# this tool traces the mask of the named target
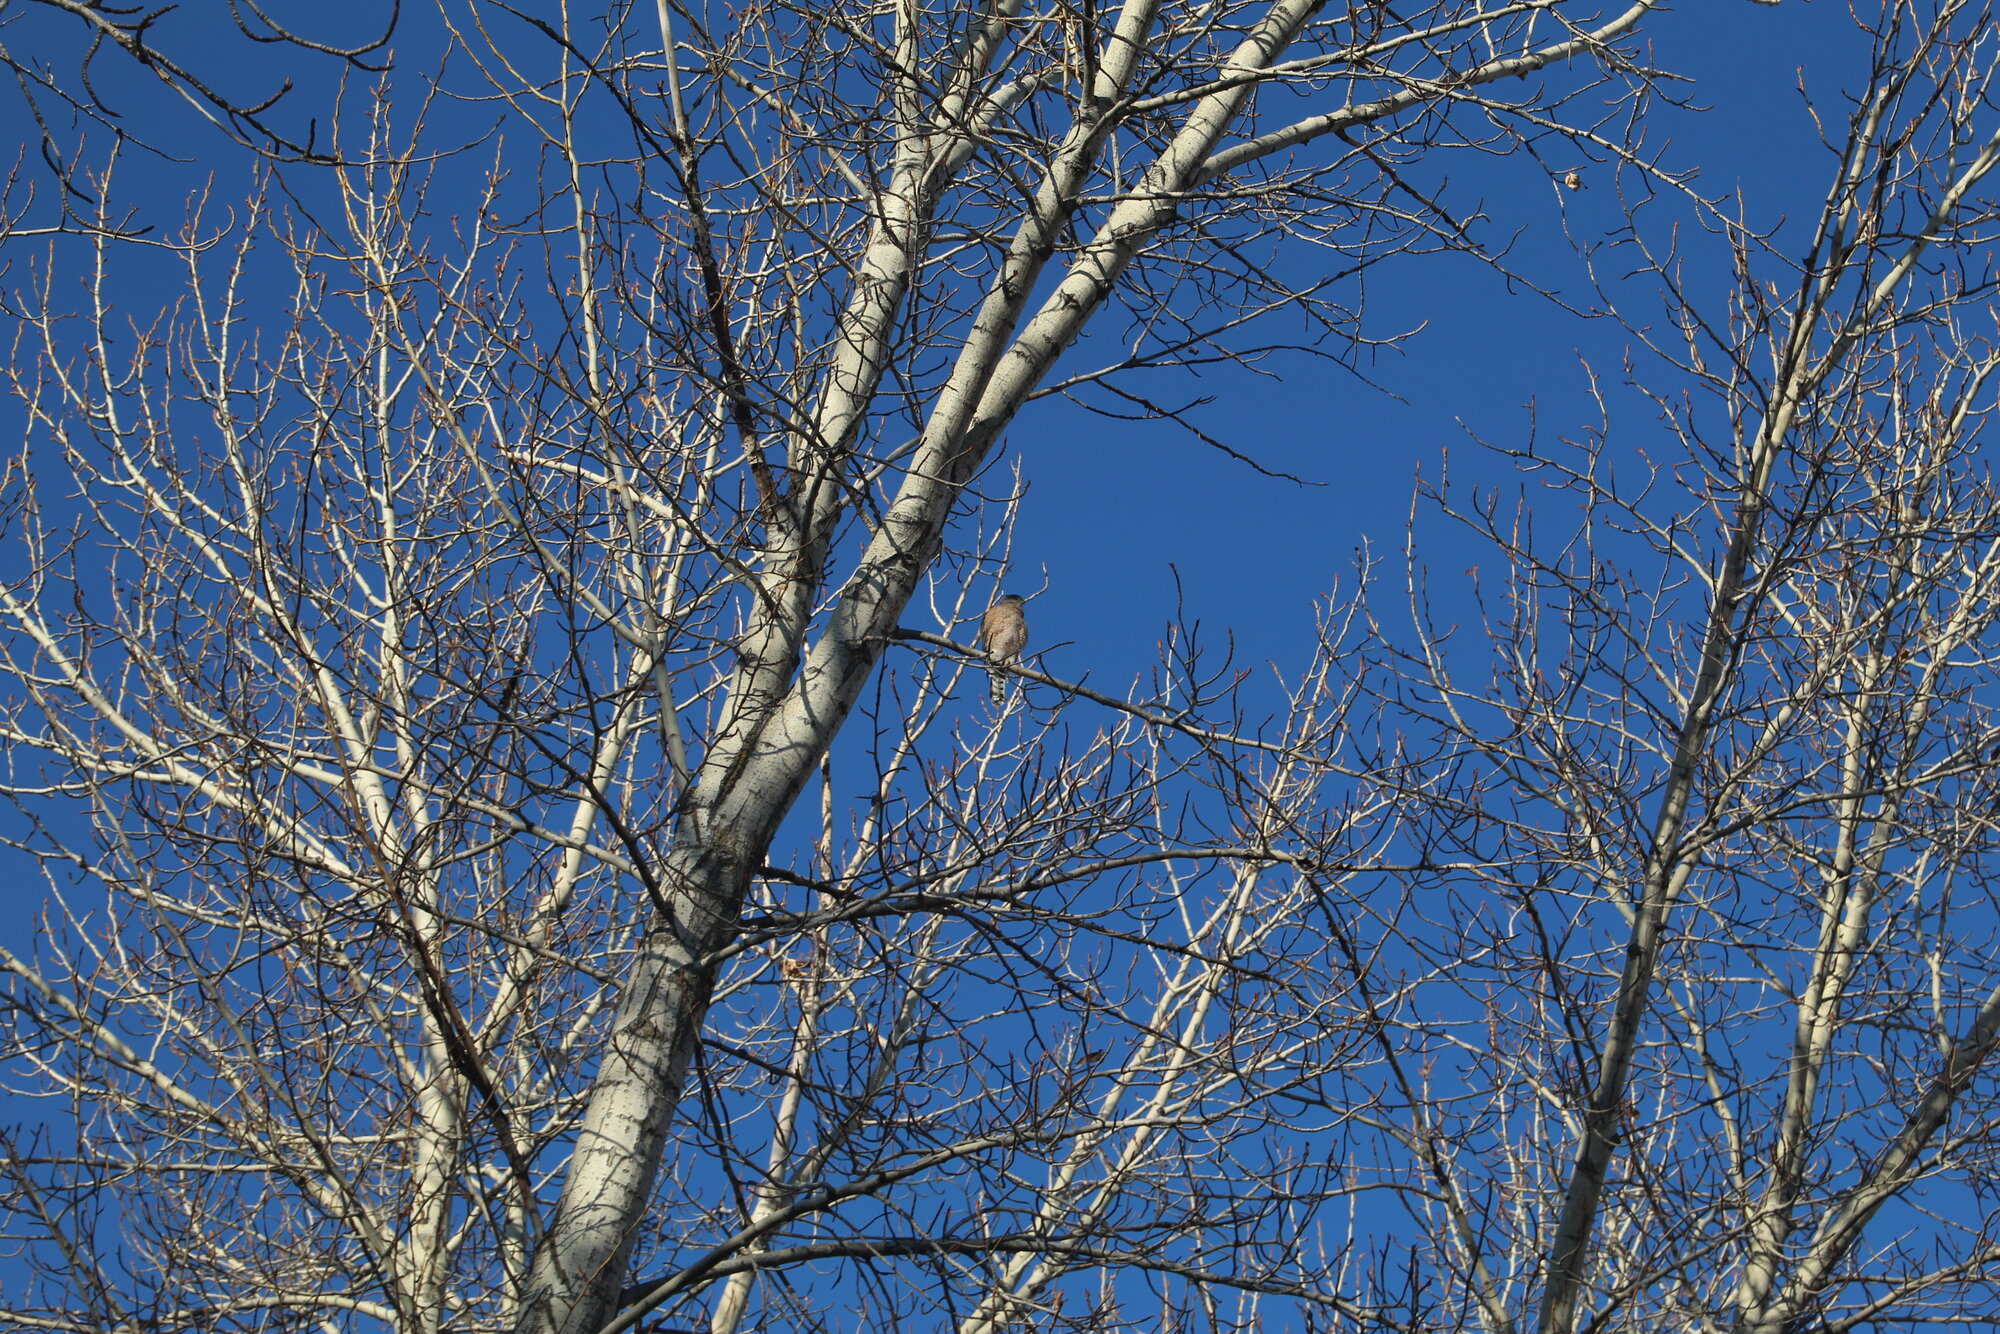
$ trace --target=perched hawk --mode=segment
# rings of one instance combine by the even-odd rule
[[[982,619],[978,641],[993,664],[1011,663],[1018,659],[1028,640],[1028,628],[1020,595],[1006,593],[991,605]],[[992,702],[996,709],[1002,707],[1005,699],[1006,673],[989,667]]]

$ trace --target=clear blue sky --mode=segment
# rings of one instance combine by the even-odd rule
[[[1314,600],[1350,579],[1353,555],[1364,540],[1392,559],[1401,545],[1417,472],[1433,477],[1449,448],[1455,477],[1513,485],[1505,462],[1481,456],[1467,429],[1502,446],[1524,444],[1532,425],[1546,439],[1577,436],[1598,424],[1581,365],[1591,362],[1609,389],[1621,385],[1629,337],[1614,321],[1582,319],[1464,256],[1419,257],[1378,268],[1368,280],[1367,330],[1376,337],[1417,329],[1399,348],[1369,357],[1350,373],[1304,358],[1267,365],[1279,378],[1212,369],[1195,385],[1161,384],[1161,398],[1215,397],[1197,420],[1236,449],[1315,484],[1301,486],[1263,476],[1165,424],[1111,422],[1052,400],[1030,407],[1012,428],[996,476],[1018,456],[1028,485],[1010,588],[1049,587],[1030,609],[1036,646],[1064,644],[1045,659],[1046,670],[1116,693],[1153,666],[1158,637],[1184,594],[1184,613],[1204,623],[1213,643],[1233,633],[1241,665],[1301,666],[1310,650]],[[1823,95],[1859,81],[1865,53],[1842,6],[1791,0],[1775,7],[1720,0],[1660,14],[1647,26],[1659,66],[1692,77],[1685,95],[1706,109],[1655,108],[1648,137],[1669,168],[1700,171],[1695,187],[1712,198],[1741,191],[1748,220],[1765,229],[1816,214],[1830,166],[1797,89],[1802,74]],[[1509,263],[1579,307],[1595,304],[1576,251],[1602,243],[1623,218],[1608,168],[1582,164],[1586,190],[1567,193],[1533,160],[1443,153],[1423,164],[1423,185],[1487,217],[1482,237],[1507,249]],[[185,162],[128,157],[122,188],[170,225],[189,191],[212,172],[219,198],[237,194],[252,164],[216,136],[189,135],[183,123],[173,143],[210,143],[212,150]],[[129,66],[103,60],[96,74],[127,103],[133,125],[188,119]],[[1651,406],[1621,390],[1611,396],[1618,449],[1657,439]],[[1484,555],[1443,540],[1425,552],[1445,596]],[[175,274],[163,269],[157,290],[126,289],[135,317],[173,292]],[[10,47],[28,50],[44,17],[33,14],[0,30]],[[418,4],[403,15],[413,29],[398,47],[423,46],[431,16]],[[280,71],[248,58],[230,76],[265,84]],[[1649,227],[1686,221],[1686,211],[1663,206]],[[1653,315],[1644,287],[1632,292],[1635,319]],[[220,4],[175,19],[214,23]],[[29,128],[12,103],[0,102],[18,134]],[[1718,270],[1710,289],[1720,297],[1729,275]]]
[[[1150,664],[1159,628],[1174,614],[1177,568],[1187,607],[1212,633],[1233,628],[1244,660],[1300,663],[1309,647],[1312,603],[1339,582],[1351,587],[1350,560],[1364,538],[1386,557],[1400,552],[1417,470],[1433,479],[1448,448],[1454,477],[1510,484],[1508,464],[1482,456],[1468,430],[1496,445],[1522,446],[1534,425],[1544,442],[1596,427],[1599,410],[1586,394],[1585,360],[1609,390],[1620,388],[1630,336],[1610,320],[1583,320],[1465,256],[1428,256],[1389,263],[1370,275],[1366,311],[1373,336],[1420,327],[1406,342],[1356,365],[1379,388],[1316,361],[1293,360],[1282,380],[1212,371],[1182,395],[1218,398],[1200,417],[1205,428],[1273,468],[1321,483],[1304,487],[1263,477],[1166,424],[1116,424],[1052,401],[1028,410],[1009,436],[1032,487],[1016,551],[1025,565],[1047,564],[1049,591],[1034,606],[1038,642],[1078,641],[1048,662],[1058,676],[1087,665],[1116,689]],[[1798,91],[1802,75],[1821,94],[1860,83],[1866,55],[1842,6],[1791,1],[1776,7],[1739,3],[1687,5],[1649,24],[1658,65],[1693,78],[1687,99],[1705,109],[1655,108],[1648,140],[1674,170],[1699,169],[1695,187],[1712,198],[1742,192],[1747,219],[1766,229],[1792,219],[1791,235],[1814,223],[1832,167]],[[1622,219],[1605,167],[1585,167],[1585,191],[1562,191],[1536,162],[1444,153],[1424,164],[1429,182],[1491,217],[1482,237],[1510,243],[1508,262],[1581,309],[1595,304],[1577,249],[1602,244]],[[1614,426],[1628,443],[1653,436],[1654,409],[1626,393],[1615,394]],[[1432,569],[1449,580],[1481,553],[1432,549]],[[1632,292],[1632,313],[1650,321],[1659,311],[1642,284]],[[1687,220],[1685,210],[1658,208],[1651,227]],[[1730,276],[1717,269],[1708,289],[1721,298]],[[1558,146],[1550,162],[1577,160]]]

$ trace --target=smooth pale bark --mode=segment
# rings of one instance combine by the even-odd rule
[[[1444,85],[1417,85],[1377,102],[1314,116],[1219,155],[1218,148],[1257,85],[1318,10],[1318,0],[1277,0],[1193,100],[1180,129],[1029,319],[1022,317],[1105,144],[1096,110],[1082,113],[1050,163],[930,413],[904,481],[809,652],[801,653],[844,483],[845,452],[883,371],[930,208],[953,161],[971,150],[954,125],[936,121],[931,152],[905,141],[866,266],[843,321],[839,360],[816,418],[823,432],[793,448],[801,484],[763,559],[763,587],[730,689],[725,721],[703,770],[695,801],[658,876],[659,899],[626,981],[553,1223],[538,1249],[517,1329],[523,1334],[589,1334],[612,1318],[704,1017],[714,976],[704,960],[729,941],[749,883],[778,827],[853,708],[940,546],[952,508],[1020,407],[1105,301],[1142,247],[1178,216],[1180,198],[1235,166],[1483,84],[1529,72],[1592,50],[1631,29],[1652,5],[1636,4],[1596,29],[1526,55],[1489,61]],[[1133,74],[1155,18],[1154,0],[1125,5],[1102,55],[1095,103],[1105,104]],[[998,39],[967,42],[968,59],[986,60]]]
[[[1772,1303],[1740,1320],[1737,1328],[1747,1334],[1784,1334],[1812,1305],[1882,1205],[1908,1185],[1922,1168],[1922,1156],[1958,1101],[2000,1042],[2000,987],[1989,993],[1969,1030],[1954,1042],[1943,1066],[1887,1147],[1880,1153],[1861,1182],[1843,1196],[1817,1228],[1811,1244],[1795,1264],[1782,1295]]]

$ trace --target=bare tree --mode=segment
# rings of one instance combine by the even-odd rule
[[[1154,412],[1132,373],[1254,354],[1280,311],[1337,353],[1357,334],[1343,278],[1390,255],[1471,244],[1405,173],[1447,139],[1505,153],[1580,109],[1579,142],[1598,145],[1595,81],[1644,96],[1646,81],[1619,47],[1647,7],[1585,22],[1556,6],[1445,4],[1410,16],[1282,1],[1228,6],[755,6],[736,12],[452,9],[436,96],[505,114],[496,150],[436,153],[464,118],[356,91],[322,170],[269,174],[247,204],[162,239],[185,275],[178,304],[129,325],[119,274],[161,259],[112,235],[113,170],[90,238],[56,247],[10,299],[23,447],[8,481],[19,574],[3,590],[16,845],[48,866],[54,907],[40,958],[11,954],[15,1069],[70,1116],[25,1127],[10,1156],[13,1218],[35,1241],[36,1282],[10,1304],[19,1324],[94,1329],[373,1321],[405,1328],[627,1329],[655,1311],[735,1329],[748,1310],[815,1328],[858,1306],[870,1327],[1070,1324],[1254,1322],[1264,1301],[1372,1319],[1335,1214],[1353,1188],[1311,1142],[1348,1116],[1324,1091],[1358,1039],[1324,992],[1327,887],[1382,859],[1389,799],[1343,774],[1357,681],[1331,650],[1300,676],[1269,729],[1237,716],[1234,676],[1177,639],[1154,698],[1131,704],[1010,663],[1031,694],[1024,712],[991,721],[955,706],[972,619],[1007,560],[1007,484],[988,469],[1003,431],[1038,394]],[[823,799],[816,837],[779,838],[816,774]],[[1108,317],[1120,350],[1058,363]],[[1326,253],[1301,283],[1283,248]]]
[[[1994,160],[1983,10],[1889,6],[1820,229],[1781,300],[1767,283],[1785,248],[1728,221],[1636,149],[1654,79],[1635,40],[1646,4],[1607,15],[1566,4],[1025,6],[443,9],[437,78],[351,91],[324,162],[269,167],[248,199],[140,248],[110,225],[126,162],[108,170],[87,235],[59,240],[7,295],[18,424],[0,624],[15,847],[46,868],[52,904],[40,953],[8,952],[10,1072],[51,1107],[8,1146],[6,1206],[34,1267],[3,1318],[22,1327],[98,1330],[378,1325],[402,1329],[877,1328],[1788,1327],[1988,1313],[1985,1224],[1880,1222],[1930,1176],[1972,1193],[1986,1179],[1974,1081],[2000,1027],[1975,947],[1990,802],[1988,489],[1974,461],[1990,356],[1965,323],[1984,298],[1982,182]],[[1439,496],[1505,557],[1491,668],[1435,633],[1416,572],[1414,633],[1345,595],[1269,712],[1182,627],[1146,690],[1111,695],[969,647],[1010,547],[1017,488],[995,463],[1004,432],[1041,396],[1156,416],[1238,449],[1152,397],[1139,373],[1297,351],[1339,356],[1361,335],[1350,278],[1386,258],[1477,244],[1437,197],[1429,157],[1451,147],[1532,162],[1553,143],[1618,166],[1674,334],[1659,402],[1684,451],[1639,480],[1605,443],[1520,456],[1579,532],[1552,552],[1491,502]],[[1642,187],[1709,219],[1738,295],[1716,321],[1647,242]],[[179,300],[134,320],[123,274],[179,264]],[[1020,679],[1022,703],[996,717],[980,699],[988,666]],[[467,150],[466,115],[499,111],[501,133]]]
[[[1982,186],[2000,156],[1980,9],[1892,5],[1875,21],[1870,78],[1843,108],[1823,110],[1833,181],[1815,229],[1771,240],[1728,218],[1683,254],[1637,224],[1620,249],[1668,300],[1665,324],[1627,323],[1649,362],[1628,383],[1656,408],[1655,446],[1614,445],[1614,411],[1584,440],[1511,450],[1537,493],[1513,507],[1488,490],[1440,489],[1441,514],[1498,549],[1505,580],[1487,605],[1491,659],[1468,654],[1436,630],[1415,541],[1409,583],[1421,633],[1399,672],[1398,703],[1427,718],[1455,781],[1422,786],[1426,847],[1461,870],[1414,878],[1406,951],[1436,964],[1438,995],[1414,997],[1383,1043],[1398,1068],[1448,1060],[1452,1077],[1411,1091],[1381,1132],[1408,1149],[1403,1188],[1430,1228],[1430,1255],[1494,1330],[1988,1328],[1996,1310],[1989,1059],[2000,1038],[2000,974],[1992,954],[1996,735],[1993,640],[2000,514],[1981,435],[1993,407],[1994,207]],[[1718,260],[1735,266],[1727,302],[1704,302],[1689,270]]]

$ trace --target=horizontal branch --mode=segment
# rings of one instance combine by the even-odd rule
[[[1054,687],[1071,696],[1086,699],[1138,719],[1152,726],[1169,729],[1204,742],[1254,749],[1327,768],[1337,767],[1305,755],[1295,746],[1277,744],[1204,727],[1188,720],[1185,714],[1173,715],[1146,708],[1033,669],[1018,661],[995,662],[980,650],[929,632],[899,628],[890,637],[895,640],[920,642],[984,664],[991,670],[1007,673]]]

